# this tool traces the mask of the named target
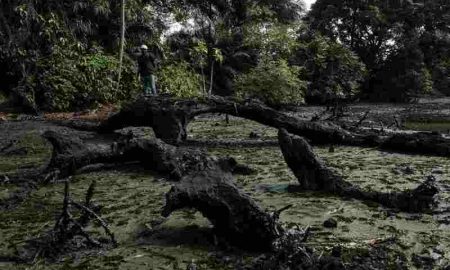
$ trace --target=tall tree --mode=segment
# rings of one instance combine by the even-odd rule
[[[366,65],[369,72],[365,86],[365,91],[374,94],[381,88],[391,88],[406,93],[405,95],[392,92],[393,96],[407,96],[409,82],[396,80],[386,80],[382,83],[385,70],[389,70],[403,68],[402,74],[411,74],[412,69],[421,78],[428,78],[429,70],[436,70],[428,64],[424,68],[423,64],[434,57],[419,57],[420,54],[430,54],[425,47],[426,42],[422,42],[422,49],[418,41],[427,36],[426,40],[430,41],[430,35],[448,36],[449,6],[448,1],[442,0],[419,1],[411,0],[396,0],[392,1],[372,0],[363,1],[349,0],[318,0],[312,7],[307,19],[312,30],[317,31],[343,44],[355,52]],[[384,85],[386,81],[396,82],[398,86],[392,87]],[[401,62],[404,55],[414,55],[411,60]],[[428,86],[429,84],[424,81],[417,85]],[[376,96],[390,97],[385,93]],[[398,77],[408,80],[409,76],[403,76]],[[440,72],[433,72],[433,77],[439,77],[434,75]],[[439,60],[434,62],[443,62]]]
[[[125,31],[126,27],[125,16],[125,10],[126,0],[122,0],[121,5],[121,33],[120,37],[119,66],[118,77],[117,84],[117,88],[120,88],[121,78],[122,72],[123,58],[125,43]]]

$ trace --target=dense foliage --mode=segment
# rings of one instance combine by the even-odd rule
[[[300,65],[304,66],[303,78],[310,82],[306,96],[307,101],[323,103],[337,98],[342,99],[352,98],[358,94],[360,89],[360,84],[363,80],[365,73],[365,67],[355,54],[340,44],[320,35],[316,35],[311,37],[304,37],[297,51],[295,60]]]
[[[296,0],[234,0],[230,1],[182,0],[126,0],[126,54],[121,85],[117,85],[120,29],[120,1],[102,0],[53,0],[47,1],[25,0],[6,0],[0,2],[0,90],[25,109],[34,110],[75,110],[106,102],[120,102],[134,97],[141,88],[132,52],[134,48],[144,43],[150,46],[162,43],[167,57],[159,74],[159,88],[165,92],[181,97],[216,94],[225,95],[255,96],[272,103],[284,101],[276,97],[283,97],[287,89],[296,89],[296,103],[305,97],[307,101],[324,102],[334,98],[349,98],[358,94],[371,100],[410,101],[421,95],[438,91],[450,95],[450,3],[446,0],[414,1],[386,1],[318,0],[305,17],[303,2]],[[266,78],[256,78],[261,71],[269,68],[273,77],[281,80],[286,88],[273,87],[269,90],[257,89]],[[179,31],[174,30],[173,23],[178,23]]]
[[[122,86],[112,86],[117,66],[113,58],[116,57],[119,34],[119,2],[104,0],[60,1],[8,0],[0,2],[0,20],[1,24],[0,39],[0,76],[1,90],[10,95],[17,104],[34,111],[38,108],[47,110],[86,107],[98,102],[122,101],[135,85],[135,65],[128,61],[125,68]],[[127,2],[127,19],[129,23],[127,39],[129,46],[151,39],[156,27],[149,27],[157,24],[157,19],[142,8],[148,1],[135,0]],[[103,66],[85,64],[95,62],[102,58]]]
[[[111,103],[129,99],[129,97],[137,93],[140,88],[140,84],[137,79],[134,63],[129,58],[125,58],[121,83],[118,87],[116,80],[118,76],[118,61],[116,57],[104,54],[101,50],[89,52],[77,52],[77,50],[61,50],[56,47],[51,56],[39,59],[37,63],[37,76],[30,76],[28,83],[35,90],[34,95],[37,98],[36,103],[41,105],[42,109],[71,110],[76,110],[94,106],[100,103]]]
[[[201,79],[199,75],[193,71],[187,62],[182,61],[168,64],[161,68],[158,74],[158,85],[161,92],[162,93],[170,94],[176,97],[182,98],[197,97],[201,96],[202,92],[201,85],[200,83]]]
[[[303,99],[306,88],[306,82],[300,80],[299,76],[300,68],[295,66],[289,66],[285,60],[273,60],[269,58],[263,58],[256,67],[252,69],[247,73],[242,74],[237,77],[235,83],[237,94],[240,98],[257,98],[270,105],[289,104],[299,104],[303,103]]]
[[[431,83],[426,80],[430,74],[433,82],[434,89],[443,92],[448,92],[449,70],[444,64],[449,57],[450,19],[450,2],[445,0],[415,1],[389,1],[373,0],[363,1],[341,0],[317,0],[307,18],[311,29],[340,42],[358,55],[367,67],[369,74],[363,89],[367,98],[397,101],[407,101],[430,90]],[[390,79],[384,80],[386,75],[390,75]],[[403,58],[412,56],[408,61]]]

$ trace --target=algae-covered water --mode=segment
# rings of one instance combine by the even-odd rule
[[[82,256],[67,257],[62,262],[50,264],[40,261],[35,266],[17,265],[0,262],[0,269],[183,269],[194,259],[198,269],[232,269],[236,260],[246,261],[257,255],[236,251],[230,251],[214,245],[214,238],[211,234],[209,221],[193,210],[178,211],[167,220],[161,219],[160,210],[164,203],[164,194],[171,188],[163,176],[135,167],[75,176],[70,188],[73,197],[80,202],[92,180],[98,181],[94,201],[103,206],[102,215],[109,223],[119,242],[119,248],[91,252]],[[263,207],[274,211],[292,203],[293,207],[281,214],[281,222],[287,227],[311,227],[312,234],[308,243],[320,251],[329,252],[332,247],[340,244],[343,248],[343,256],[346,260],[355,254],[366,252],[369,246],[388,239],[386,246],[395,254],[406,257],[412,270],[414,266],[411,259],[414,254],[436,257],[441,266],[450,263],[450,228],[438,223],[432,215],[414,215],[396,212],[371,204],[312,192],[290,193],[286,191],[288,185],[298,183],[286,165],[278,147],[236,147],[207,149],[212,154],[222,156],[229,155],[257,170],[256,175],[236,176],[237,184],[254,198]],[[442,181],[450,184],[450,160],[445,158],[397,154],[381,152],[375,149],[350,147],[335,147],[334,153],[329,153],[328,147],[314,147],[318,154],[349,181],[369,189],[389,191],[416,187],[431,171]],[[63,193],[63,184],[53,184],[37,190],[20,206],[12,210],[0,211],[0,257],[14,253],[25,241],[51,229],[60,210]],[[252,131],[261,135],[263,139],[276,139],[276,130],[249,121],[233,118],[228,125],[222,120],[217,118],[203,118],[189,125],[190,137],[196,139],[247,139]],[[4,172],[18,169],[20,164],[38,165],[43,163],[50,156],[50,148],[32,131],[22,141],[27,148],[34,149],[25,156],[0,157],[0,171]],[[338,221],[338,228],[328,230],[322,226],[323,222],[331,216]],[[13,186],[2,185],[0,194],[3,199],[14,190]],[[93,225],[89,230],[99,234],[101,229]],[[161,227],[155,231],[151,229],[162,222]],[[449,200],[450,194],[443,194],[444,199]]]
[[[405,129],[417,130],[420,131],[436,131],[446,133],[450,133],[450,121],[446,120],[425,120],[420,121],[418,120],[409,120],[404,123]]]

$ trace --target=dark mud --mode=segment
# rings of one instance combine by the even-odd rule
[[[214,144],[201,144],[211,153],[220,156],[232,156],[240,163],[245,164],[256,170],[255,174],[236,176],[238,185],[256,199],[260,205],[272,211],[291,204],[295,205],[281,214],[281,221],[286,228],[311,227],[311,233],[308,244],[320,253],[330,254],[338,247],[345,263],[353,268],[371,265],[376,269],[424,269],[424,264],[431,265],[437,270],[450,263],[450,230],[447,213],[412,215],[373,205],[314,192],[292,192],[291,187],[296,185],[297,181],[285,163],[278,147],[261,144],[276,140],[276,130],[248,121],[232,118],[230,124],[217,117],[203,117],[189,125],[190,140],[195,141],[215,141]],[[238,266],[250,265],[259,254],[246,253],[220,244],[212,233],[210,222],[196,212],[189,210],[178,211],[166,220],[160,215],[164,202],[164,194],[171,188],[163,176],[132,166],[127,168],[79,175],[74,178],[71,188],[75,198],[81,200],[87,187],[92,180],[97,180],[98,190],[94,200],[104,206],[102,213],[115,233],[119,243],[118,248],[62,257],[58,263],[48,264],[41,260],[32,269],[185,269],[193,260],[198,269],[234,269]],[[444,190],[441,194],[443,202],[450,202],[449,184],[450,160],[445,158],[387,153],[368,148],[338,147],[330,154],[328,146],[314,148],[316,152],[335,170],[344,175],[345,179],[368,189],[385,191],[398,190],[414,187],[431,173],[438,177]],[[63,192],[63,184],[53,184],[33,191],[24,202],[13,209],[0,211],[0,256],[12,256],[28,239],[38,236],[52,227],[59,211]],[[66,132],[76,132],[70,129],[43,122],[0,122],[0,141],[17,140],[27,151],[27,155],[0,156],[0,172],[5,173],[23,168],[42,165],[50,156],[49,145],[38,136],[44,129],[53,128]],[[0,187],[0,197],[5,198],[17,191],[17,187],[4,182]],[[0,269],[26,269],[30,266],[0,261]],[[331,217],[337,221],[337,228],[325,228],[322,223]],[[102,228],[91,226],[89,231],[100,233]],[[256,139],[249,138],[252,131],[262,135]],[[151,131],[140,130],[148,136],[153,136]],[[80,132],[85,137],[90,133]]]

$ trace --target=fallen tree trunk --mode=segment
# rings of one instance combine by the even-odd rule
[[[385,150],[405,152],[411,152],[421,154],[429,154],[446,157],[450,157],[450,140],[443,137],[440,133],[426,132],[417,132],[419,133],[405,134],[395,134],[389,137],[381,143],[380,148]]]
[[[247,195],[242,192],[234,185],[231,173],[215,169],[210,169],[195,174],[191,174],[184,177],[166,195],[166,203],[163,209],[163,215],[168,216],[174,211],[184,208],[194,208],[201,212],[214,225],[214,229],[217,234],[221,236],[226,236],[226,240],[236,245],[253,250],[270,250],[274,241],[281,235],[281,228],[277,223],[277,217],[266,213]]]
[[[374,191],[365,191],[358,187],[346,181],[339,175],[325,165],[323,161],[318,158],[311,147],[304,138],[294,135],[289,134],[286,130],[282,129],[278,133],[280,146],[284,157],[288,165],[299,181],[301,189],[313,191],[323,191],[351,198],[376,202],[385,206],[411,212],[418,212],[430,210],[436,205],[436,200],[435,195],[439,192],[434,182],[434,178],[430,177],[422,184],[418,188],[401,192],[391,192],[387,193]]]
[[[129,162],[139,162],[144,168],[153,170],[169,176],[171,180],[178,181],[184,176],[196,172],[218,167],[225,171],[238,172],[242,166],[237,164],[235,160],[231,158],[227,158],[223,159],[207,155],[205,151],[199,149],[183,147],[177,147],[165,143],[158,139],[152,139],[134,138],[132,134],[112,140],[102,140],[84,141],[79,138],[51,131],[48,131],[42,135],[53,145],[52,159],[40,175],[47,175],[56,172],[57,178],[64,178],[70,176],[83,169],[96,164],[103,164],[100,169],[109,164],[121,164]]]
[[[277,224],[277,217],[266,212],[262,209],[247,195],[241,191],[235,186],[232,172],[244,170],[242,166],[238,166],[235,160],[230,158],[222,159],[207,155],[203,150],[176,147],[165,143],[158,139],[152,139],[134,138],[131,134],[118,140],[95,141],[84,141],[76,137],[51,131],[47,131],[43,136],[53,145],[53,152],[52,157],[45,169],[34,177],[41,183],[68,177],[85,168],[94,164],[104,163],[108,164],[138,161],[144,167],[169,176],[170,179],[178,182],[166,196],[166,204],[163,211],[164,216],[168,216],[174,211],[183,208],[193,208],[199,211],[212,222],[217,233],[229,242],[249,249],[262,250],[269,250],[274,240],[279,237],[280,229]]]
[[[105,121],[100,127],[100,131],[105,132],[109,132],[129,126],[149,126],[153,128],[157,137],[169,143],[179,143],[183,141],[187,138],[187,133],[186,129],[189,122],[193,120],[195,116],[207,113],[223,113],[252,120],[268,126],[279,128],[284,128],[295,134],[303,134],[317,144],[327,144],[332,142],[337,143],[358,140],[351,133],[330,122],[318,122],[302,121],[297,118],[275,110],[266,106],[262,103],[253,101],[243,103],[230,99],[218,97],[212,97],[205,101],[183,100],[177,100],[165,97],[151,97],[140,99],[125,108]]]
[[[435,155],[442,156],[450,156],[450,140],[438,134],[428,133],[415,133],[396,135],[383,135],[379,133],[360,130],[352,131],[347,130],[331,122],[325,121],[306,121],[270,108],[259,102],[253,101],[240,102],[235,100],[219,97],[212,97],[204,101],[188,100],[178,100],[168,97],[150,97],[140,99],[124,108],[101,124],[99,128],[100,132],[108,132],[130,126],[146,126],[153,127],[156,136],[168,143],[179,144],[187,139],[187,125],[198,115],[209,113],[223,113],[251,120],[279,129],[284,128],[290,133],[307,138],[311,144],[332,144],[358,146],[380,147],[381,149],[394,151]]]

